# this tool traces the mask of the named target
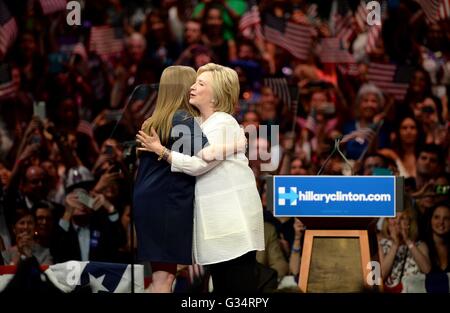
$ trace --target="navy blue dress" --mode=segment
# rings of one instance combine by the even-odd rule
[[[142,152],[136,178],[133,201],[137,240],[138,260],[145,261],[186,264],[192,264],[193,215],[194,195],[196,178],[183,173],[171,172],[170,164],[164,160],[158,161],[158,156],[154,153]],[[173,117],[173,127],[180,126],[186,130],[189,128],[190,136],[183,136],[171,137],[166,147],[185,154],[194,155],[207,144],[207,139],[202,133],[200,128],[193,118],[187,112],[178,110]],[[182,142],[181,149],[177,148]]]

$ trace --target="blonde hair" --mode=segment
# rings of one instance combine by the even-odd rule
[[[195,82],[196,74],[194,69],[186,66],[170,66],[165,69],[161,76],[155,109],[153,115],[143,122],[141,129],[149,135],[152,127],[155,129],[159,136],[162,144],[167,144],[168,140],[169,140],[172,127],[172,120],[174,115],[177,110],[183,109],[193,116],[198,116],[199,112],[189,104],[189,89]]]
[[[197,76],[205,72],[210,72],[212,76],[212,84],[211,84],[214,96],[215,111],[225,112],[230,114],[234,113],[234,108],[238,101],[240,89],[238,75],[236,71],[230,68],[216,64],[212,63],[207,64],[202,66],[197,70]]]
[[[406,216],[409,220],[409,228],[408,235],[413,241],[417,241],[418,237],[418,230],[417,217],[415,213],[412,209],[408,208],[398,213],[401,213],[405,218]],[[384,220],[381,232],[382,237],[390,239],[391,237],[392,239],[389,229],[389,220],[392,219],[398,219],[398,214],[396,218],[388,218]]]

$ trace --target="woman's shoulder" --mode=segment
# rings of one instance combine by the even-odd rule
[[[239,125],[235,118],[230,114],[225,112],[215,112],[214,117],[215,120],[218,121],[232,125]]]
[[[183,109],[180,109],[175,112],[172,119],[172,123],[173,125],[190,123],[191,122],[194,120],[192,115],[187,111]]]
[[[174,113],[173,117],[174,121],[176,119],[185,119],[192,118],[192,115],[187,111],[183,109],[179,109]]]

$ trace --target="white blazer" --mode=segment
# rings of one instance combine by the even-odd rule
[[[182,172],[197,177],[195,189],[193,250],[194,262],[203,265],[212,264],[227,261],[238,257],[250,251],[259,250],[264,250],[264,233],[263,210],[254,175],[248,164],[248,160],[244,153],[235,154],[225,160],[208,163],[195,156],[190,156],[172,151],[172,162],[171,171],[176,172]],[[240,126],[231,115],[223,112],[215,112],[204,122],[200,126],[211,145],[229,142],[230,137],[241,135]]]

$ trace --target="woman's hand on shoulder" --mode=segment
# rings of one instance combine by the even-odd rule
[[[146,134],[143,130],[139,131],[136,137],[137,142],[142,146],[137,150],[141,151],[145,151],[152,152],[158,154],[162,152],[164,148],[161,143],[158,135],[154,129],[152,126],[151,131],[151,135]]]

